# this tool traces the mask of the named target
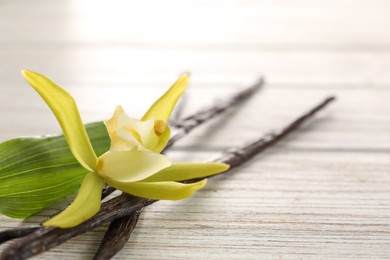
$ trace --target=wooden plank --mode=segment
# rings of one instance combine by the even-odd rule
[[[353,259],[357,258],[384,259],[390,257],[390,242],[389,238],[390,222],[390,199],[388,153],[369,154],[356,152],[321,152],[291,151],[275,148],[254,160],[229,176],[222,176],[210,181],[206,189],[201,191],[193,198],[177,202],[160,202],[147,209],[129,243],[116,259],[140,258],[157,259],[187,258],[192,259],[200,258],[225,259],[299,258],[312,259],[325,256],[331,259]],[[67,258],[79,256],[75,259],[91,258],[104,229],[100,229],[72,240],[64,245],[40,257],[40,259]],[[16,221],[3,224],[6,219],[2,217],[2,227],[18,225]],[[188,156],[181,152],[170,154],[178,159]],[[190,152],[194,159],[205,157],[204,153],[198,155]]]
[[[194,74],[194,78],[204,82],[213,81],[222,81],[228,83],[235,83],[253,79],[260,74],[266,75],[269,82],[273,84],[298,84],[330,86],[334,85],[355,87],[362,84],[386,87],[390,86],[390,53],[360,52],[355,53],[333,52],[311,52],[299,51],[295,52],[239,51],[220,51],[208,50],[200,51],[178,50],[166,50],[146,48],[127,48],[103,47],[91,48],[87,45],[68,48],[55,47],[51,48],[41,48],[7,47],[0,50],[0,58],[6,62],[0,64],[0,75],[2,82],[0,86],[20,82],[19,71],[25,68],[41,72],[49,75],[58,81],[74,80],[77,85],[81,82],[89,86],[96,85],[102,86],[116,82],[125,84],[129,81],[145,82],[163,80],[169,80],[183,71],[188,71]]]
[[[117,104],[122,104],[131,115],[140,116],[155,98],[184,70],[191,71],[193,75],[185,110],[185,115],[210,102],[216,97],[231,93],[261,73],[267,76],[267,87],[238,110],[195,131],[175,146],[169,154],[175,161],[195,161],[212,159],[223,149],[243,142],[282,125],[327,95],[336,93],[338,101],[297,132],[229,176],[221,176],[213,180],[193,198],[177,202],[159,202],[147,209],[130,241],[116,259],[239,259],[390,259],[390,179],[389,175],[390,127],[390,37],[389,0],[301,0],[291,1],[283,0],[181,1],[177,0],[132,2],[124,1],[5,1],[0,2],[0,108],[2,119],[0,126],[0,141],[23,135],[36,135],[59,132],[59,127],[46,106],[18,74],[19,69],[28,68],[47,74],[71,91],[78,103],[85,122],[108,118]],[[104,232],[104,226],[69,242],[35,259],[91,259]],[[66,203],[66,199],[24,222],[0,216],[0,230],[40,222]]]

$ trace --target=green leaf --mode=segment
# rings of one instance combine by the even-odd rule
[[[57,200],[76,191],[79,187],[83,179],[88,171],[81,166],[73,156],[63,135],[57,136],[49,136],[33,138],[19,138],[7,141],[0,144],[0,213],[16,218],[25,218],[41,210]],[[108,150],[110,146],[110,142],[105,125],[101,122],[86,124],[86,129],[96,153],[99,156]]]

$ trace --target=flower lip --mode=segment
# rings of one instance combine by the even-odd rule
[[[119,182],[133,182],[143,180],[168,167],[173,163],[164,155],[144,149],[135,148],[130,150],[114,151],[108,151],[98,158],[97,167],[97,174],[103,178],[112,179]]]

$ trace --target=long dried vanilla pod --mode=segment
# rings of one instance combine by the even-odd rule
[[[214,161],[230,164],[232,168],[236,167],[252,158],[255,155],[266,149],[297,128],[305,121],[335,99],[335,97],[328,97],[322,102],[296,119],[285,127],[278,130],[271,131],[262,137],[243,146],[231,149],[224,153],[224,155],[216,160]],[[127,242],[133,230],[137,224],[141,210],[134,212],[127,216],[115,220],[111,223],[109,228],[104,237],[98,250],[94,257],[94,260],[100,260],[109,259],[119,252]],[[220,174],[227,174],[225,172]]]
[[[13,229],[4,231],[0,233],[0,244],[9,240],[25,236],[39,229],[39,227],[29,227],[27,228]]]
[[[185,118],[178,121],[171,121],[172,126],[176,127],[175,134],[172,136],[167,145],[166,148],[170,147],[174,143],[190,132],[195,128],[206,121],[234,106],[239,104],[246,99],[251,96],[264,85],[264,78],[260,77],[253,85],[234,94],[232,96],[222,100],[218,100],[208,107],[204,108],[193,114]]]
[[[64,229],[49,227],[43,227],[36,231],[22,238],[15,241],[3,251],[0,256],[0,260],[11,259],[24,259],[42,253],[63,243],[71,238],[84,233],[105,223],[121,217],[127,216],[135,212],[140,211],[145,207],[155,202],[155,200],[135,197],[123,194],[102,204],[101,211],[90,219],[76,227],[68,229]],[[329,97],[309,111],[279,130],[273,131],[260,138],[240,147],[228,151],[214,161],[231,164],[232,169],[247,161],[255,155],[274,144],[283,137],[290,133],[297,128],[304,122],[335,99],[334,97]],[[109,248],[104,250],[111,250]]]
[[[330,96],[325,99],[320,103],[288,124],[284,127],[277,130],[270,131],[262,137],[249,143],[246,145],[228,150],[223,156],[216,160],[216,162],[229,163],[231,167],[235,167],[240,165],[244,162],[250,159],[255,155],[261,152],[272,145],[277,142],[285,136],[297,129],[300,125],[306,121],[329,104],[335,100],[335,96]]]

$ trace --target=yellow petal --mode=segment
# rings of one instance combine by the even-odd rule
[[[104,183],[104,181],[101,177],[94,173],[89,173],[84,179],[81,185],[78,193],[75,199],[70,206],[58,215],[42,224],[45,226],[56,226],[62,228],[68,228],[76,226],[82,223],[90,218],[96,214],[100,210],[101,200],[101,194]]]
[[[62,88],[46,77],[37,73],[25,70],[23,70],[22,74],[32,87],[35,89],[48,105],[56,117],[62,129],[70,149],[75,157],[81,165],[90,171],[94,171],[96,166],[96,155],[91,144],[84,126],[81,119],[77,106],[72,96]]]
[[[181,181],[199,178],[207,177],[228,170],[230,166],[228,164],[218,163],[173,163],[170,167],[166,168],[151,176],[146,179],[142,180],[142,182],[150,182],[171,181]]]
[[[140,150],[136,149],[125,151],[110,151],[100,156],[98,160],[97,171],[99,175],[106,179],[112,179],[121,182],[132,182],[142,180],[171,165],[170,160],[166,156],[146,150]]]
[[[142,122],[153,118],[157,120],[162,120],[167,122],[172,112],[175,105],[180,97],[183,93],[187,86],[189,78],[188,74],[183,74],[171,87],[166,93],[165,93],[153,104],[142,118]]]
[[[198,190],[202,188],[206,185],[207,181],[206,179],[195,183],[185,184],[171,181],[163,182],[133,182],[127,183],[112,181],[107,181],[111,186],[124,192],[135,196],[153,199],[158,200],[179,200],[190,197]]]

